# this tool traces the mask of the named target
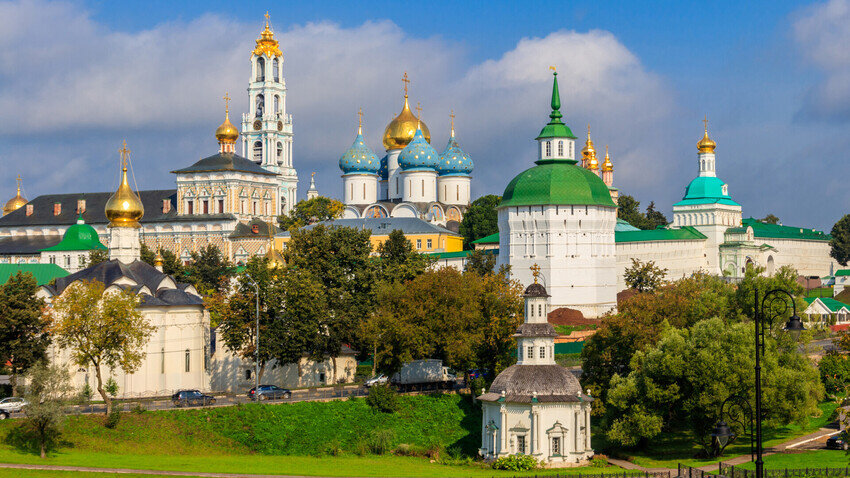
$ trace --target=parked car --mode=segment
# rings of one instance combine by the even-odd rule
[[[385,384],[388,382],[388,378],[385,374],[380,374],[371,378],[370,378],[364,382],[364,387],[369,387],[377,385]]]
[[[7,397],[0,400],[0,410],[10,413],[21,412],[24,407],[29,404],[23,398],[19,397]]]
[[[291,398],[291,390],[281,388],[275,385],[260,385],[258,390],[251,388],[247,393],[248,398],[252,400],[262,400],[283,399],[287,399]]]
[[[826,447],[829,449],[847,450],[850,449],[850,444],[847,439],[844,435],[844,433],[840,433],[830,437],[826,442]]]
[[[205,394],[197,390],[182,390],[172,395],[172,401],[174,405],[178,407],[185,406],[201,406],[214,404],[216,400],[213,396]]]

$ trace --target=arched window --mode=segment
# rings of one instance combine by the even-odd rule
[[[552,151],[551,146],[551,141],[547,141],[545,144],[545,155],[546,157],[550,157],[552,153],[550,152]]]
[[[283,150],[283,146],[281,142],[277,142],[276,151],[276,156],[278,161],[282,161]]]
[[[255,116],[258,117],[262,117],[264,113],[264,95],[260,94],[256,96],[255,107]]]
[[[279,95],[275,95],[274,100],[274,113],[279,113],[280,111],[280,97]]]
[[[254,161],[261,162],[262,160],[263,149],[261,141],[256,141],[255,143],[254,141],[253,151],[253,155]]]
[[[564,155],[564,145],[563,141],[559,141],[558,144],[558,155],[559,157],[563,157]]]
[[[259,57],[256,63],[256,70],[257,68],[256,79],[258,81],[265,81],[265,62],[264,58]]]
[[[279,61],[276,57],[273,61],[273,78],[275,82],[279,82],[279,76],[280,78],[279,71]]]

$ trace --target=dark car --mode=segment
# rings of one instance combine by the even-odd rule
[[[205,394],[197,390],[182,390],[172,395],[172,401],[174,405],[178,407],[185,406],[201,406],[214,404],[216,400],[213,396]]]
[[[281,388],[275,385],[260,385],[256,391],[253,387],[247,392],[247,396],[252,400],[262,400],[283,399],[287,399],[291,398],[291,390]]]
[[[850,444],[844,434],[843,432],[838,434],[830,437],[826,442],[826,447],[830,449],[846,450],[850,449]]]

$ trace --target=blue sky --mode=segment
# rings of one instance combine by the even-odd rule
[[[136,178],[140,188],[174,187],[170,172],[216,151],[212,131],[221,121],[221,99],[225,89],[237,98],[233,109],[243,112],[247,106],[248,56],[267,9],[287,60],[288,111],[295,116],[295,159],[305,193],[310,171],[315,171],[322,193],[339,197],[342,187],[336,160],[354,139],[357,107],[364,107],[367,141],[379,155],[382,129],[400,106],[401,73],[411,74],[411,99],[421,102],[438,150],[445,144],[449,109],[455,109],[460,143],[475,160],[473,196],[501,192],[513,175],[534,164],[533,138],[546,121],[550,63],[559,66],[565,120],[580,137],[590,122],[597,148],[609,143],[615,166],[615,185],[646,205],[652,200],[671,219],[670,207],[696,172],[696,141],[701,137],[701,118],[707,113],[713,138],[718,142],[718,173],[749,217],[775,213],[787,224],[829,229],[850,207],[846,184],[850,95],[850,27],[850,1],[817,2],[404,2],[214,2],[53,2],[28,0],[0,2],[0,169],[0,195],[12,195],[15,173],[24,175],[27,195],[113,189],[116,175],[102,173],[114,165],[119,142],[125,137],[133,150]]]

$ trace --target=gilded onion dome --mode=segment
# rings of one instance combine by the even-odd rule
[[[21,191],[21,180],[19,175],[17,181],[17,191],[15,196],[6,202],[3,208],[3,214],[4,216],[26,205],[28,201],[22,196]]]
[[[595,171],[599,169],[599,165],[596,153],[594,151],[594,153],[590,155],[587,164],[587,169],[594,171]]]
[[[139,221],[144,216],[144,208],[140,199],[129,185],[127,175],[127,155],[129,152],[126,147],[126,141],[122,151],[122,178],[119,187],[115,193],[110,197],[105,206],[105,215],[110,222],[108,227],[125,227],[140,228]]]
[[[418,128],[421,129],[425,140],[430,143],[431,137],[430,132],[426,124],[418,119],[411,111],[409,104],[407,90],[407,85],[409,82],[406,71],[403,80],[405,84],[404,104],[402,110],[386,127],[383,138],[383,145],[387,151],[405,148],[413,139]]]
[[[704,120],[705,129],[703,138],[697,143],[699,153],[715,153],[716,144],[711,138],[710,140],[707,130],[707,117]]]
[[[416,129],[415,134],[412,140],[402,151],[398,158],[399,165],[403,170],[426,169],[430,169],[435,170],[438,166],[440,160],[440,156],[429,143],[422,130],[423,129]]]
[[[229,113],[227,113],[224,122],[216,129],[215,134],[216,137],[220,143],[235,143],[239,136],[239,132],[237,128],[230,122],[229,117]]]
[[[596,151],[592,140],[590,134],[590,127],[588,124],[587,133],[587,137],[585,147],[581,150],[582,156],[582,161],[583,165],[587,165],[589,162],[591,157],[596,155]]]
[[[365,174],[378,174],[381,164],[376,154],[366,145],[365,140],[362,134],[362,109],[358,112],[359,120],[358,133],[351,147],[340,157],[339,164],[340,169],[346,174],[358,173]]]
[[[606,152],[603,164],[602,165],[602,171],[605,172],[613,172],[613,164],[610,158],[607,145],[606,146]]]
[[[264,30],[260,33],[260,38],[256,40],[256,46],[253,52],[254,55],[259,56],[265,55],[271,57],[282,56],[282,51],[280,50],[278,41],[274,39],[274,34],[270,27],[269,15],[267,11],[265,16],[266,20]]]
[[[281,268],[285,266],[285,261],[281,255],[274,247],[273,243],[272,243],[266,255],[267,263],[267,268],[272,269]]]
[[[468,154],[461,149],[456,139],[453,125],[452,123],[451,133],[445,150],[440,156],[437,171],[439,175],[469,175],[473,169],[473,162]]]

